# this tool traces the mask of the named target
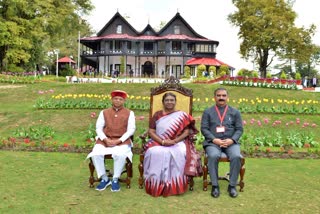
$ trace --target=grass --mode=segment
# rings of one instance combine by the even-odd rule
[[[131,189],[126,189],[122,183],[120,193],[112,193],[109,188],[101,193],[88,187],[89,171],[85,160],[86,154],[64,153],[22,152],[0,151],[0,175],[1,179],[0,188],[1,201],[0,206],[0,213],[125,213],[319,213],[320,209],[318,205],[320,194],[318,177],[320,173],[320,160],[268,159],[247,159],[244,191],[235,199],[230,198],[226,191],[228,182],[220,181],[222,195],[217,199],[213,199],[210,195],[210,191],[202,192],[202,181],[200,177],[195,180],[195,190],[180,196],[154,198],[146,194],[144,190],[138,189],[138,156],[134,154],[134,171]],[[222,172],[227,168],[228,164],[221,164],[220,171]]]

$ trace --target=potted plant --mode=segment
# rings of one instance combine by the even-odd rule
[[[258,76],[258,72],[257,71],[253,71],[252,74],[252,79],[254,83],[258,82],[258,78],[259,80]]]
[[[299,85],[301,85],[302,81],[301,80],[301,74],[298,72],[296,72],[295,75],[296,84]]]
[[[287,83],[287,79],[286,81],[287,78],[286,75],[284,71],[282,71],[280,76],[281,82],[281,84],[286,84]]]
[[[267,83],[271,83],[272,81],[272,76],[270,72],[267,72],[266,75],[266,79],[267,77],[266,81]]]

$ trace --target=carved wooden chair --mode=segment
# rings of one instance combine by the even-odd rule
[[[119,179],[119,182],[124,183],[125,183],[127,188],[129,189],[131,186],[131,179],[133,175],[132,164],[132,163],[128,157],[126,160],[125,169],[122,171],[121,176]],[[102,179],[99,179],[96,177],[94,175],[95,168],[91,158],[90,157],[89,168],[90,172],[89,183],[89,187],[93,188],[95,182],[98,182]],[[106,168],[107,176],[112,180],[113,175],[112,171]],[[105,155],[105,161],[109,159],[113,160],[112,155]],[[133,143],[133,136],[131,136],[131,139]]]
[[[192,115],[192,111],[193,93],[191,89],[186,88],[181,85],[179,80],[171,76],[161,85],[155,88],[151,88],[150,100],[150,104],[149,121],[155,112],[161,110],[163,106],[162,105],[162,98],[165,93],[170,92],[176,95],[178,101],[176,104],[176,109],[181,110]],[[141,188],[142,190],[144,182],[143,173],[144,152],[143,147],[140,152],[140,163],[138,167],[140,175],[138,181],[140,190]],[[189,184],[189,188],[192,192],[194,184],[193,177],[188,176],[188,180]],[[142,139],[142,144],[146,143],[148,139],[148,133],[146,132],[139,137]]]
[[[209,183],[207,178],[208,176],[208,159],[206,154],[204,158],[203,171],[203,190],[206,191],[207,191],[208,184],[211,185],[212,185],[210,181]],[[240,186],[240,192],[243,192],[244,184],[245,165],[245,158],[243,157],[241,157],[241,161],[240,176],[239,181],[237,185]],[[219,164],[221,162],[230,162],[230,161],[225,153],[222,152],[222,154],[219,160]],[[229,182],[229,173],[225,173],[227,174],[224,176],[219,176],[218,179],[221,180],[225,180]]]

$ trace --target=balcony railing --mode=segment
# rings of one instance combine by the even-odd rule
[[[103,50],[90,50],[82,51],[82,55],[85,56],[97,56],[114,55],[125,54],[134,55],[138,54],[136,50],[128,50],[124,51],[121,49],[117,49],[115,50],[111,50],[107,51]],[[149,50],[143,50],[138,52],[141,55],[149,55],[147,56],[154,55],[182,55],[184,54],[189,55],[194,54],[190,51],[186,51],[185,53],[181,50],[172,50],[169,52],[168,52],[164,50],[159,51]]]

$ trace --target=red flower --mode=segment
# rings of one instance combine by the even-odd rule
[[[294,151],[290,149],[290,151],[289,149],[287,153],[290,155],[294,153]]]
[[[16,139],[12,137],[9,138],[9,139],[11,143],[15,143],[16,141]]]
[[[64,147],[69,147],[69,144],[68,143],[64,143],[63,146]]]
[[[271,148],[266,148],[266,152],[269,153],[271,150]]]
[[[305,143],[304,146],[304,148],[310,148],[312,146],[308,143]]]
[[[28,144],[29,142],[30,144],[30,139],[29,138],[25,138],[24,141],[24,143]]]

